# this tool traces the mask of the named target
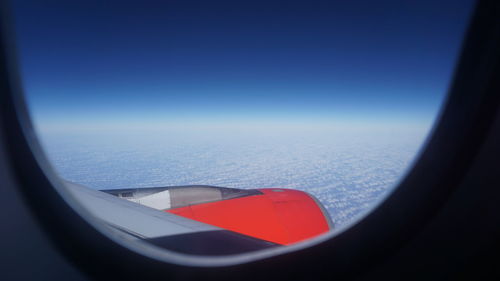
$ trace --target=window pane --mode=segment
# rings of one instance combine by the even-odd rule
[[[472,7],[473,1],[364,1],[113,1],[21,1],[13,2],[23,83],[31,115],[39,137],[54,167],[63,179],[97,190],[119,189],[124,191],[106,192],[120,198],[160,209],[175,208],[160,200],[173,200],[174,193],[184,199],[177,207],[218,201],[252,198],[266,193],[262,189],[280,190],[291,189],[303,191],[315,197],[331,218],[334,230],[339,230],[351,224],[376,206],[396,185],[417,155],[433,125],[446,94]],[[173,190],[140,200],[133,196],[153,196],[144,188],[180,186],[205,185],[235,189],[205,189]]]

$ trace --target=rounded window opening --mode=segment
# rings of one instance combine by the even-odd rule
[[[21,73],[28,106],[39,139],[48,157],[67,189],[91,213],[124,237],[143,241],[173,252],[206,256],[243,254],[289,246],[347,228],[375,208],[394,188],[416,157],[435,121],[449,85],[473,1],[441,3],[421,2],[402,5],[393,1],[359,3],[339,1],[171,1],[116,2],[117,6],[99,1],[48,2],[22,0],[12,3]]]

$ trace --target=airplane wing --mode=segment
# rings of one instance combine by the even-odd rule
[[[133,239],[140,239],[166,249],[182,253],[204,255],[220,255],[235,254],[295,243],[326,232],[332,228],[330,217],[317,200],[305,192],[287,189],[252,189],[248,190],[199,185],[195,186],[178,186],[105,190],[99,191],[75,183],[65,182],[71,193],[96,217],[113,229],[129,236]]]

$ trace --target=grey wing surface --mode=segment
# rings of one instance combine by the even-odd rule
[[[70,192],[90,213],[113,229],[121,232],[135,239],[140,239],[160,247],[173,251],[187,254],[210,255],[224,255],[248,252],[278,246],[276,244],[200,222],[155,209],[116,197],[110,194],[70,182],[64,181],[66,186]]]

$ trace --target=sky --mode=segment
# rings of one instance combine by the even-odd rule
[[[77,1],[34,1],[20,0],[13,3],[21,73],[28,104],[38,127],[84,128],[142,126],[148,124],[183,124],[187,126],[259,124],[274,124],[279,127],[287,123],[313,124],[397,124],[404,126],[429,126],[437,115],[447,91],[472,8],[473,1],[233,1]]]

